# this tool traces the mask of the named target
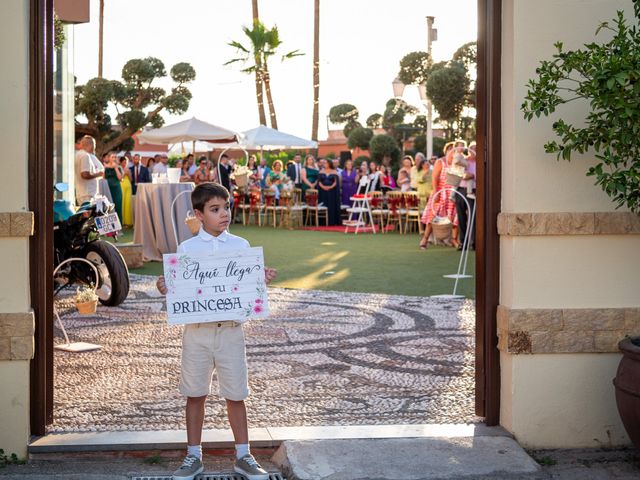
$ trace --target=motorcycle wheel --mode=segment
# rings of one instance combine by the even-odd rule
[[[122,256],[115,246],[105,241],[98,240],[88,244],[85,249],[85,258],[93,263],[96,267],[100,276],[100,280],[96,292],[101,303],[107,306],[116,306],[122,303],[128,296],[130,283],[128,269]]]

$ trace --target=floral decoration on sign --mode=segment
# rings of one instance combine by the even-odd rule
[[[165,280],[168,289],[171,293],[175,293],[175,284],[177,276],[177,272],[179,268],[186,268],[188,256],[184,255],[179,256],[173,256],[168,258],[168,263],[171,267],[168,272],[168,276]]]
[[[264,299],[266,295],[266,285],[262,283],[256,287],[256,297],[254,301],[249,303],[245,309],[245,316],[248,317],[253,314],[258,315],[264,312]]]

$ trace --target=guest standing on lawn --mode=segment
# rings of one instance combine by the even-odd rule
[[[302,175],[302,188],[305,193],[309,189],[316,189],[317,185],[317,180],[319,172],[316,167],[315,158],[311,155],[307,155],[304,168],[301,173]]]
[[[105,177],[107,180],[115,208],[116,212],[121,223],[123,223],[122,206],[123,201],[122,192],[121,181],[123,177],[123,172],[117,161],[117,155],[115,152],[111,152],[105,156]]]
[[[402,168],[399,170],[397,183],[402,193],[403,192],[407,192],[411,190],[411,172],[413,165],[413,157],[406,155],[402,160]]]
[[[319,202],[327,207],[328,219],[328,225],[333,226],[340,225],[341,221],[340,216],[341,212],[340,205],[339,178],[337,172],[333,167],[332,163],[322,159],[322,169],[318,175],[319,197]]]
[[[417,168],[417,189],[420,201],[419,206],[420,210],[424,210],[428,200],[433,190],[432,174],[431,165],[423,155],[421,156],[416,155],[418,162],[416,166]]]
[[[380,184],[383,194],[389,193],[388,192],[397,188],[395,181],[392,175],[389,167],[386,167],[384,164],[379,167],[380,177]]]
[[[193,182],[197,185],[207,182],[209,182],[210,172],[208,165],[208,161],[206,157],[202,156],[199,160],[198,167],[193,177]]]
[[[457,152],[452,148],[450,148],[445,158],[438,159],[434,167],[432,175],[432,184],[433,192],[430,197],[423,213],[421,221],[426,225],[424,234],[419,244],[420,248],[424,250],[427,249],[429,237],[433,230],[432,222],[436,215],[442,217],[447,216],[453,225],[452,234],[452,239],[453,247],[459,247],[457,226],[458,222],[456,211],[455,202],[451,197],[449,192],[438,193],[444,189],[449,189],[456,188],[446,183],[446,170],[453,162],[453,155]]]
[[[132,195],[136,195],[137,189],[138,184],[143,183],[147,183],[151,182],[151,177],[149,171],[147,167],[141,164],[141,158],[139,154],[134,155],[132,160],[133,166],[129,169],[131,176]]]
[[[99,181],[104,175],[104,165],[95,155],[95,139],[87,135],[80,140],[80,150],[77,151],[75,157],[75,177],[76,203],[80,205],[85,202],[91,201],[99,192]]]
[[[128,158],[122,155],[119,159],[122,175],[121,185],[122,193],[122,212],[123,216],[122,221],[122,226],[133,226],[133,213],[132,190],[132,186],[129,167],[127,169]]]
[[[350,198],[357,193],[358,180],[359,180],[358,172],[353,167],[353,160],[347,159],[345,162],[344,168],[341,174],[342,181],[341,192],[341,205],[347,205],[352,206],[353,202]]]
[[[220,397],[225,398],[229,423],[234,437],[236,454],[234,470],[249,480],[268,480],[269,475],[258,463],[250,452],[247,415],[245,401],[249,394],[245,342],[242,321],[222,321],[216,322],[184,325],[183,334],[179,391],[186,397],[187,455],[182,464],[173,474],[173,480],[192,480],[203,471],[201,441],[207,396],[211,393],[212,373],[216,369]],[[196,187],[191,195],[195,215],[203,223],[199,234],[179,245],[177,253],[211,252],[249,248],[249,243],[243,238],[230,234],[227,230],[231,220],[231,215],[228,190],[218,184],[204,183]],[[168,293],[164,277],[159,277],[156,288],[163,294]],[[275,270],[265,268],[265,279],[268,284],[277,275]]]

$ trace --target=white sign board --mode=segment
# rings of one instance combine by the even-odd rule
[[[232,251],[228,250],[218,253],[180,253],[163,255],[164,275],[168,292],[166,296],[168,320],[168,324],[186,324],[212,322],[230,320],[244,321],[250,318],[264,318],[268,316],[268,303],[265,279],[263,252],[262,247],[256,247]]]

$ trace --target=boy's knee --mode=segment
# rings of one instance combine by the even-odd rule
[[[244,404],[244,400],[233,400],[226,398],[225,399],[228,404],[237,405],[239,405]]]
[[[205,396],[193,397],[187,396],[187,401],[189,402],[196,403],[205,402],[207,397],[206,394]]]

